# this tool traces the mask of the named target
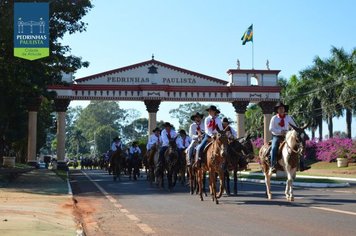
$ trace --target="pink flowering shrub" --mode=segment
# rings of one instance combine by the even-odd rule
[[[254,148],[259,149],[263,146],[264,142],[263,138],[258,137],[258,138],[252,141],[252,143],[254,146]]]
[[[316,159],[318,160],[330,162],[334,161],[337,158],[346,158],[350,159],[356,157],[356,147],[355,140],[349,139],[345,139],[337,137],[335,137],[316,143],[315,145],[316,149],[315,150]]]

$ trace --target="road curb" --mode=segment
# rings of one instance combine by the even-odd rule
[[[68,196],[69,194],[72,198],[73,196],[73,194],[72,189],[70,184],[69,175],[69,171],[67,171],[67,180],[68,192]]]
[[[300,187],[320,188],[331,188],[344,187],[348,187],[351,185],[348,183],[313,183],[295,182],[293,180],[293,186]],[[239,180],[244,182],[263,183],[264,185],[265,181],[264,180],[256,179],[243,178],[239,178]],[[286,182],[284,181],[277,181],[271,180],[271,184],[280,185],[285,185]]]

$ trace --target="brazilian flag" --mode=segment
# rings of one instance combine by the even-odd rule
[[[247,44],[245,43],[250,41],[253,42],[253,24],[250,24],[252,25],[248,27],[248,28],[243,35],[241,39],[242,41],[242,45],[243,45]]]

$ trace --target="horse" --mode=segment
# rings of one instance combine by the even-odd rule
[[[304,149],[307,136],[304,130],[307,128],[308,124],[300,128],[293,125],[289,124],[293,129],[289,131],[286,134],[285,140],[280,144],[277,160],[277,168],[285,171],[287,175],[285,194],[287,201],[294,201],[293,188],[292,184],[295,177],[299,161],[300,148]],[[267,198],[271,200],[272,196],[270,182],[272,171],[269,165],[269,156],[270,144],[266,144],[261,147],[259,152],[259,156],[262,170],[264,174],[265,178],[266,190]]]
[[[221,197],[224,190],[224,167],[226,156],[228,155],[227,151],[228,143],[228,139],[226,135],[224,130],[219,132],[213,136],[213,141],[208,144],[204,150],[204,154],[206,155],[206,163],[202,164],[200,168],[197,168],[198,181],[199,187],[199,193],[201,201],[203,201],[202,188],[203,190],[203,178],[205,171],[209,171],[209,182],[210,192],[212,196],[212,200],[217,204],[219,204],[218,198]],[[217,181],[216,173],[218,173],[220,182],[220,188],[218,193],[216,193],[216,179]]]
[[[185,160],[186,165],[186,169],[189,182],[190,192],[191,195],[193,195],[195,191],[197,195],[199,192],[198,178],[197,173],[197,169],[195,165],[194,164],[195,148],[198,144],[199,143],[197,140],[193,140],[194,144],[190,147],[194,149],[192,157],[189,156],[189,151],[188,153],[186,149],[184,152],[184,153],[186,156],[186,162]],[[204,171],[203,178],[203,191],[205,194],[206,197],[207,195],[205,189],[205,182],[206,176]]]
[[[230,196],[230,180],[229,171],[233,171],[234,179],[234,195],[237,195],[237,171],[245,170],[249,161],[254,158],[254,154],[253,147],[250,135],[245,136],[247,137],[242,137],[235,139],[229,140],[228,151],[229,154],[226,159],[225,181],[226,185],[226,193]]]
[[[139,169],[140,165],[140,156],[138,152],[135,152],[134,154],[129,157],[127,161],[128,167],[128,173],[130,181],[131,179],[131,174],[132,172],[133,180],[137,180],[137,177],[139,177],[140,173]]]
[[[109,174],[112,170],[113,174],[113,180],[116,181],[117,179],[121,180],[120,175],[121,175],[122,163],[122,159],[123,159],[122,155],[122,151],[119,147],[116,151],[111,154],[110,159],[110,168]]]
[[[176,139],[178,136],[175,138],[170,140],[168,149],[165,151],[164,156],[165,161],[164,162],[164,169],[167,173],[168,185],[169,190],[172,191],[174,186],[176,185],[178,171],[179,165],[179,156],[177,148]],[[163,187],[163,183],[162,181],[162,185]]]

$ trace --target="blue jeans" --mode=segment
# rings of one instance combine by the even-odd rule
[[[278,154],[279,146],[281,142],[281,141],[285,138],[281,136],[277,136],[273,135],[272,137],[272,141],[271,156],[271,165],[272,167],[276,165],[277,156]]]
[[[203,151],[207,144],[208,140],[210,136],[206,134],[205,134],[203,139],[201,143],[197,146],[197,151],[199,159],[200,157],[201,159],[203,155]]]

